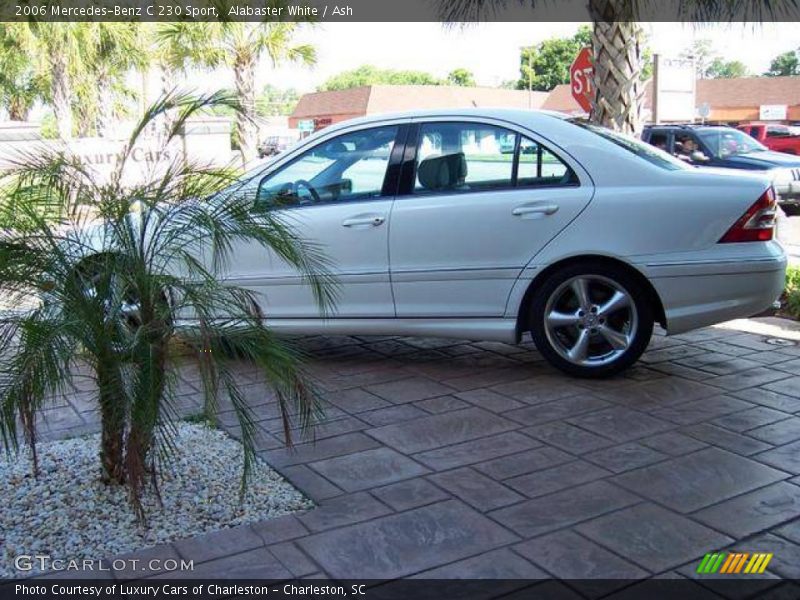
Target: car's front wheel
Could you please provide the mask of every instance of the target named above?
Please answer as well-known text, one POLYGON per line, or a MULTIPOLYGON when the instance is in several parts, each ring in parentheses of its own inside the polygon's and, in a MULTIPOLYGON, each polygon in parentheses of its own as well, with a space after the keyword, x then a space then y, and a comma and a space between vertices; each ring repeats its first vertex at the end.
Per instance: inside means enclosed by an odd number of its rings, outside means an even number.
POLYGON ((571 265, 550 275, 537 291, 533 299, 529 320, 533 340, 540 352, 551 364, 570 375, 585 377, 605 377, 618 373, 633 364, 645 350, 652 334, 654 315, 650 297, 643 285, 625 269, 599 262, 571 265))

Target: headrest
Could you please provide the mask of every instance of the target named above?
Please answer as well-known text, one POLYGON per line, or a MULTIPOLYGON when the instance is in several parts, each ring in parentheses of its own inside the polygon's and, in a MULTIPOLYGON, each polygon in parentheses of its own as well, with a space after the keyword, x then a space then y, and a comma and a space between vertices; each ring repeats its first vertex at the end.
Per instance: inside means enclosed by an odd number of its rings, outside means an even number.
POLYGON ((324 150, 325 154, 329 155, 333 155, 346 153, 349 151, 347 147, 343 142, 339 141, 333 141, 325 146, 324 150))
POLYGON ((464 184, 467 174, 467 165, 464 153, 460 152, 439 156, 431 157, 424 160, 418 165, 418 178, 421 185, 428 190, 437 190, 453 188, 464 184))

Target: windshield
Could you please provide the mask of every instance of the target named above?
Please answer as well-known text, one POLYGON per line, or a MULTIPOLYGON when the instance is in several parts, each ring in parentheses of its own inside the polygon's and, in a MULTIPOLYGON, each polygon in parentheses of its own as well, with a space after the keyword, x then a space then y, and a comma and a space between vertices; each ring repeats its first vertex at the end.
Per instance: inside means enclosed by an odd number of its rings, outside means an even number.
POLYGON ((680 170, 688 168, 682 161, 676 159, 669 154, 636 138, 622 134, 601 126, 591 124, 581 120, 575 119, 569 119, 570 122, 583 128, 609 141, 654 165, 667 170, 680 170))
POLYGON ((730 156, 758 152, 762 152, 768 149, 750 136, 738 130, 725 128, 713 129, 703 129, 699 128, 695 131, 704 144, 715 158, 725 158, 730 156))

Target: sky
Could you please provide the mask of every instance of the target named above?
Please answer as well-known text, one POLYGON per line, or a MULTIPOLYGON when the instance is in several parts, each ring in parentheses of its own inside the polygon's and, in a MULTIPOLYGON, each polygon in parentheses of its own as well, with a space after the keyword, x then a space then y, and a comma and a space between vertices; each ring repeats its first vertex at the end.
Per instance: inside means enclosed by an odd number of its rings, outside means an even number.
MULTIPOLYGON (((449 28, 437 23, 326 23, 301 33, 300 39, 316 46, 319 61, 314 69, 286 66, 275 69, 264 60, 257 77, 258 90, 267 82, 280 87, 293 87, 302 92, 312 91, 327 78, 340 72, 368 64, 383 68, 423 70, 444 78, 452 69, 463 67, 473 72, 479 85, 496 86, 507 80, 518 78, 520 47, 537 43, 551 37, 571 36, 581 23, 485 23, 449 28), (397 45, 397 30, 403 27, 402 48, 397 45)), ((795 23, 755 25, 742 23, 729 25, 668 23, 644 23, 652 51, 668 56, 676 56, 697 39, 711 39, 714 51, 727 60, 741 60, 756 74, 764 73, 775 55, 800 47, 800 30, 795 23)), ((230 72, 196 73, 189 77, 191 87, 209 88, 233 84, 230 72)))

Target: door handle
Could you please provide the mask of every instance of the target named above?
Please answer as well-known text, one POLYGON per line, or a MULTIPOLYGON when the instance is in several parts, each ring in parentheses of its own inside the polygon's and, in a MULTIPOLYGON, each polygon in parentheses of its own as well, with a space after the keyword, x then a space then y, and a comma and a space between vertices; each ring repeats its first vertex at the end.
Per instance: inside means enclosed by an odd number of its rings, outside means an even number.
POLYGON ((512 211, 513 216, 521 216, 534 214, 538 214, 548 216, 553 214, 559 210, 559 206, 554 204, 550 204, 546 205, 524 205, 516 207, 512 211))
POLYGON ((342 226, 349 227, 379 226, 384 223, 385 217, 381 215, 360 215, 345 219, 342 223, 342 226))

